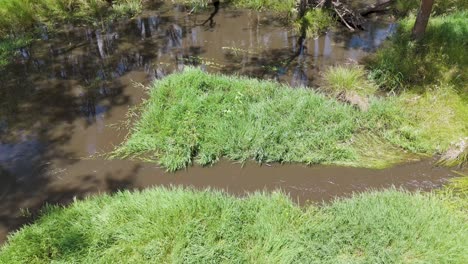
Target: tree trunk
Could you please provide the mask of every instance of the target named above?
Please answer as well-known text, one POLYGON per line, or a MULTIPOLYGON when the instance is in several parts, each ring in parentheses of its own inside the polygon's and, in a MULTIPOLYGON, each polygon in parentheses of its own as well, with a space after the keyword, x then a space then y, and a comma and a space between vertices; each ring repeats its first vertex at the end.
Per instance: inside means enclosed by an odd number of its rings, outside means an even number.
POLYGON ((298 4, 299 5, 298 7, 299 13, 298 11, 299 18, 302 18, 305 14, 307 9, 308 3, 308 1, 306 0, 300 0, 298 4))
POLYGON ((419 40, 423 37, 426 30, 431 13, 434 1, 435 0, 422 0, 421 2, 421 6, 418 13, 412 32, 412 39, 415 40, 419 40))

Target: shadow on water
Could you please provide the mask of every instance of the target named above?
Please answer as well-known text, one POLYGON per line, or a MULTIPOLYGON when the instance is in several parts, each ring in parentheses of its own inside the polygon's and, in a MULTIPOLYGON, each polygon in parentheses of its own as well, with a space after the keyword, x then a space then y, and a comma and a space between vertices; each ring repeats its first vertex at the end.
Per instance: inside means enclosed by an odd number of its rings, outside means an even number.
POLYGON ((298 41, 299 37, 276 19, 274 14, 240 10, 231 10, 220 7, 200 13, 189 15, 184 7, 157 4, 153 10, 145 10, 142 15, 131 20, 114 22, 100 29, 66 26, 60 32, 52 34, 43 29, 41 41, 21 50, 14 63, 3 69, 0 78, 0 243, 6 235, 32 219, 23 215, 26 208, 33 216, 45 203, 66 204, 75 198, 81 198, 91 194, 159 185, 181 185, 199 188, 220 188, 237 195, 264 189, 270 190, 281 188, 302 203, 308 200, 321 201, 367 189, 387 187, 393 184, 414 189, 430 189, 438 186, 452 174, 449 170, 432 167, 432 161, 419 162, 382 171, 329 167, 305 167, 298 165, 283 165, 261 166, 250 164, 243 168, 238 164, 223 162, 211 168, 196 167, 170 175, 154 165, 128 161, 107 161, 100 158, 88 159, 93 155, 110 151, 124 140, 127 130, 120 125, 130 107, 140 103, 145 97, 145 91, 133 83, 138 82, 144 84, 190 65, 197 65, 211 72, 235 73, 262 78, 275 79, 296 86, 309 86, 313 84, 320 71, 331 65, 357 60, 376 49, 393 28, 389 23, 373 23, 369 31, 356 33, 330 32, 321 38, 298 41))

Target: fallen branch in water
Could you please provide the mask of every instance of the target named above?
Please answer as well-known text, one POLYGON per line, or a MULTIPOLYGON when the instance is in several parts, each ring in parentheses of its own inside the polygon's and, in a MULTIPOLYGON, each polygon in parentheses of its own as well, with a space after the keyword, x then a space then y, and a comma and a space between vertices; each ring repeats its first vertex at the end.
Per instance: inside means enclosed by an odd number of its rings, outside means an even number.
POLYGON ((354 31, 357 29, 364 29, 364 25, 366 21, 365 17, 373 13, 388 11, 390 7, 394 4, 395 0, 387 0, 383 2, 370 5, 360 10, 355 10, 347 4, 340 0, 300 0, 298 6, 299 14, 304 14, 307 8, 327 8, 333 11, 336 15, 339 21, 346 26, 349 30, 354 31))

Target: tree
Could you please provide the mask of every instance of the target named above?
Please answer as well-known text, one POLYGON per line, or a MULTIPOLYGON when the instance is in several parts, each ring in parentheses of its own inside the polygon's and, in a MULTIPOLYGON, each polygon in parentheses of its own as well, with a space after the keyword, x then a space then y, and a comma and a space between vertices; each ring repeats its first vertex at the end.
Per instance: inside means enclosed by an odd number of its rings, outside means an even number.
POLYGON ((423 37, 426 30, 431 13, 434 2, 434 0, 422 0, 420 8, 413 28, 412 33, 412 39, 416 40, 420 40, 423 37))

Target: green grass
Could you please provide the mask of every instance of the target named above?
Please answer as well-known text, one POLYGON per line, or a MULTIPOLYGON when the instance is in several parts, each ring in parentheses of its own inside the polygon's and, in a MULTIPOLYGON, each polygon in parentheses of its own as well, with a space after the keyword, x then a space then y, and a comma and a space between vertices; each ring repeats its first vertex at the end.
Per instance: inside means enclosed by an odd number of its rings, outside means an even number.
POLYGON ((405 91, 399 98, 401 107, 409 114, 409 120, 413 120, 414 131, 423 142, 425 142, 427 148, 431 146, 439 153, 443 152, 448 149, 453 142, 457 142, 465 138, 468 134, 468 100, 462 97, 454 87, 446 85, 440 86, 427 87, 424 92, 405 91))
MULTIPOLYGON (((461 10, 468 10, 468 2, 465 0, 445 0, 443 1, 435 1, 433 7, 433 15, 442 15, 452 13, 461 10)), ((395 4, 395 8, 398 13, 404 15, 411 13, 416 13, 420 7, 421 1, 419 0, 397 0, 395 4)))
POLYGON ((0 69, 8 64, 13 56, 16 55, 20 48, 27 46, 32 40, 30 37, 18 37, 16 38, 10 38, 0 39, 0 69))
POLYGON ((440 197, 449 197, 445 201, 448 206, 456 210, 464 212, 465 219, 468 221, 468 174, 458 173, 460 177, 450 179, 448 183, 447 183, 445 187, 437 192, 443 196, 440 197))
POLYGON ((335 19, 332 15, 328 10, 320 9, 311 9, 305 12, 303 17, 294 22, 294 26, 297 31, 303 34, 307 37, 311 38, 315 38, 317 37, 333 25, 335 24, 335 19))
POLYGON ((468 72, 468 55, 465 51, 468 44, 468 11, 461 11, 444 16, 434 17, 430 19, 429 25, 424 38, 420 43, 416 43, 410 40, 411 29, 414 24, 414 17, 407 18, 399 22, 399 30, 390 43, 378 50, 376 55, 371 59, 368 67, 371 73, 372 78, 380 85, 388 89, 399 90, 406 88, 415 86, 422 87, 441 83, 454 85, 461 91, 465 93, 468 92, 468 77, 466 73, 468 72))
POLYGON ((378 88, 375 84, 367 79, 367 73, 362 67, 358 66, 341 65, 328 68, 323 74, 324 84, 324 88, 329 92, 335 95, 341 92, 354 92, 362 96, 367 96, 374 95, 378 88))
POLYGON ((101 20, 106 16, 115 16, 132 14, 141 11, 142 0, 115 0, 112 7, 104 0, 44 0, 40 1, 28 0, 2 0, 0 7, 0 33, 5 34, 16 34, 20 32, 29 31, 33 27, 39 23, 54 25, 65 21, 70 22, 91 22, 101 20))
POLYGON ((296 1, 294 0, 232 0, 232 1, 235 5, 235 6, 260 10, 261 9, 266 9, 281 12, 292 12, 296 5, 296 1))
MULTIPOLYGON (((396 35, 367 62, 370 78, 385 90, 394 92, 398 95, 399 105, 408 114, 407 118, 411 125, 412 134, 421 139, 423 149, 431 149, 437 153, 442 153, 448 149, 453 142, 457 142, 468 136, 468 56, 465 50, 468 43, 468 13, 464 11, 455 11, 447 15, 431 17, 425 37, 419 42, 414 42, 409 39, 414 20, 413 15, 399 22, 399 29, 396 35)), ((466 155, 462 155, 458 160, 442 163, 450 166, 465 163, 466 155)))
POLYGON ((455 263, 467 263, 468 229, 463 213, 447 205, 442 197, 431 194, 414 194, 392 190, 355 195, 352 199, 338 200, 322 207, 310 206, 303 209, 293 203, 287 196, 280 193, 251 195, 241 200, 216 191, 199 191, 177 188, 173 189, 157 188, 140 192, 121 192, 112 196, 106 195, 82 201, 77 201, 66 208, 48 207, 41 218, 32 225, 25 227, 10 237, 8 243, 0 250, 0 263, 14 264, 19 263, 455 263))
MULTIPOLYGON (((207 74, 198 69, 188 68, 184 72, 171 75, 153 84, 150 91, 150 97, 140 108, 141 116, 131 129, 131 133, 127 140, 113 153, 113 157, 138 158, 156 162, 171 171, 187 167, 195 162, 202 165, 208 165, 216 162, 223 157, 242 162, 251 159, 261 162, 300 162, 308 164, 335 164, 368 167, 384 167, 407 158, 403 150, 407 153, 422 153, 433 154, 448 147, 450 142, 456 139, 466 131, 466 124, 459 120, 467 118, 461 113, 446 121, 447 126, 437 127, 437 132, 443 132, 444 140, 447 144, 442 145, 431 137, 432 126, 425 126, 419 116, 413 118, 414 112, 404 110, 407 102, 396 96, 384 99, 370 98, 369 110, 364 112, 308 89, 293 89, 275 83, 246 78, 207 74)), ((443 106, 447 111, 451 111, 451 105, 443 106)))

